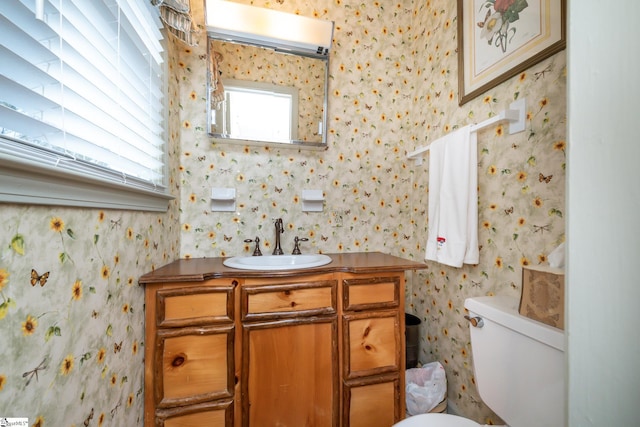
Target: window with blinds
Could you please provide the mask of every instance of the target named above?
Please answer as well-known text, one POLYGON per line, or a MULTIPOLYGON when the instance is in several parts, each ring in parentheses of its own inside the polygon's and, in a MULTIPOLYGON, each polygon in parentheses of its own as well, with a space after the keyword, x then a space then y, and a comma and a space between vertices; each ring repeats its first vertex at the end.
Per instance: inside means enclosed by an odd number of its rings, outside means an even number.
POLYGON ((165 74, 161 27, 157 10, 146 0, 1 0, 0 5, 0 201, 153 210, 166 210, 168 198, 166 185, 165 74))

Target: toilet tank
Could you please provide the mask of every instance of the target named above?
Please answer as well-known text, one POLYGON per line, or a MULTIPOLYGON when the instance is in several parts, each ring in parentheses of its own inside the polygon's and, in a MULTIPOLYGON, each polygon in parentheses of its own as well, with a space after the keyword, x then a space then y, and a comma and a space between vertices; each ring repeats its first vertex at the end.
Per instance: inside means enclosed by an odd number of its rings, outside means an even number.
POLYGON ((522 316, 518 312, 518 298, 503 296, 469 298, 464 302, 470 317, 481 317, 485 326, 479 327, 470 326, 472 353, 476 384, 482 400, 511 427, 557 427, 565 425, 565 405, 564 356, 565 340, 563 331, 522 316))

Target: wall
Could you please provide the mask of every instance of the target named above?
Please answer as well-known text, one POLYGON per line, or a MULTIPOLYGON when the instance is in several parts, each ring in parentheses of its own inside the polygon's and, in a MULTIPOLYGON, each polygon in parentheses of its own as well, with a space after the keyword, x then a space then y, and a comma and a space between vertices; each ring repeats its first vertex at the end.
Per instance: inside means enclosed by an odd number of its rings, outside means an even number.
POLYGON ((544 263, 548 253, 564 240, 565 124, 565 54, 560 52, 460 108, 457 103, 456 2, 452 0, 417 2, 360 2, 345 0, 330 3, 286 0, 282 2, 254 1, 248 3, 335 21, 334 48, 331 52, 328 151, 318 152, 215 144, 206 136, 204 34, 198 47, 181 51, 178 74, 181 84, 182 150, 180 165, 182 244, 182 257, 248 255, 253 247, 242 240, 259 236, 264 254, 272 252, 274 243, 273 218, 284 218, 283 250, 291 252, 294 236, 310 238, 302 246, 303 252, 335 252, 380 251, 414 260, 423 260, 427 226, 428 169, 404 158, 409 151, 467 123, 482 121, 506 107, 515 98, 527 97, 527 123, 525 132, 509 136, 503 126, 492 127, 479 135, 479 185, 480 265, 456 269, 429 262, 427 271, 409 274, 407 302, 409 309, 423 319, 420 361, 440 360, 448 371, 450 408, 479 421, 496 423, 500 420, 481 402, 474 384, 467 324, 463 319, 465 297, 496 294, 520 295, 521 265, 544 263), (210 188, 216 186, 237 188, 238 208, 234 213, 210 212, 210 188), (323 213, 301 212, 302 189, 323 189, 326 199, 323 213))
POLYGON ((570 146, 568 176, 568 266, 567 270, 568 326, 568 425, 584 427, 637 425, 640 418, 640 373, 637 356, 640 352, 637 324, 637 304, 640 299, 636 263, 640 255, 638 212, 640 208, 640 191, 638 186, 637 161, 640 156, 635 108, 640 90, 640 83, 635 72, 640 66, 640 57, 628 53, 640 51, 640 30, 633 22, 640 13, 640 4, 634 1, 626 1, 619 5, 626 12, 620 16, 614 9, 602 8, 600 1, 572 1, 569 16, 569 51, 568 60, 571 78, 568 90, 570 146), (626 29, 625 33, 607 31, 596 24, 614 20, 617 27, 626 29))
MULTIPOLYGON (((564 240, 565 223, 566 77, 565 53, 561 52, 460 107, 457 103, 456 1, 440 1, 424 2, 418 14, 420 22, 414 27, 424 29, 415 41, 416 67, 420 69, 419 82, 418 123, 424 123, 420 137, 429 142, 450 130, 468 123, 481 121, 507 107, 513 100, 524 97, 527 103, 526 131, 508 136, 507 126, 494 126, 478 134, 478 199, 480 264, 457 269, 430 262, 429 268, 417 274, 412 283, 408 304, 423 321, 425 339, 422 343, 421 361, 439 360, 446 368, 448 379, 448 401, 451 409, 483 423, 500 422, 481 402, 475 387, 467 322, 463 319, 465 299, 473 296, 503 294, 520 296, 522 266, 544 263, 549 252, 564 240)), ((419 246, 415 250, 416 258, 422 255, 427 235, 425 212, 427 205, 428 171, 426 166, 414 166, 413 213, 410 221, 417 225, 414 237, 419 246)))
MULTIPOLYGON (((28 417, 32 426, 92 425, 131 426, 142 425, 144 376, 144 290, 136 284, 139 276, 175 259, 178 255, 180 230, 178 224, 179 199, 175 199, 166 213, 148 213, 124 211, 0 204, 0 417, 28 417)), ((173 131, 170 140, 170 172, 172 192, 177 195, 175 180, 177 165, 177 134, 173 131)), ((177 127, 176 105, 172 105, 170 128, 177 127)), ((176 94, 176 79, 171 82, 171 92, 176 94)))
MULTIPOLYGON (((181 82, 182 132, 182 147, 180 180, 183 203, 181 216, 182 232, 181 255, 185 257, 220 256, 250 253, 251 245, 243 243, 243 239, 260 237, 264 254, 273 252, 274 238, 273 218, 283 217, 285 226, 282 243, 283 251, 291 253, 295 236, 310 238, 301 246, 304 252, 344 252, 377 250, 412 258, 412 228, 406 221, 410 214, 411 176, 404 158, 405 152, 413 148, 410 133, 414 128, 411 115, 414 87, 411 73, 406 71, 408 49, 405 45, 412 18, 412 9, 394 5, 389 11, 387 4, 340 2, 327 7, 321 2, 285 1, 270 7, 336 21, 335 48, 331 56, 328 138, 329 150, 321 152, 214 144, 206 134, 205 100, 206 48, 204 33, 200 34, 199 46, 181 51, 178 74, 181 82), (236 187, 238 208, 234 213, 210 212, 211 187, 236 187), (320 213, 305 213, 300 209, 302 189, 322 189, 326 198, 325 210, 320 213), (387 14, 395 14, 394 19, 388 19, 387 14)), ((202 12, 197 2, 192 2, 197 22, 203 23, 202 12)), ((266 2, 252 2, 259 7, 266 2)))

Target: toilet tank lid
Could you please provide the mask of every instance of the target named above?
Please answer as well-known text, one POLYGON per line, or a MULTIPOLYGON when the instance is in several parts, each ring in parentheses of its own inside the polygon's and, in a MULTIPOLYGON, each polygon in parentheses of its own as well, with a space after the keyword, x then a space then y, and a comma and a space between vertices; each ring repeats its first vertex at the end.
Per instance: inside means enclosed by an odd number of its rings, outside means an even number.
POLYGON ((489 296, 466 298, 464 306, 469 311, 471 316, 479 316, 485 319, 492 321, 526 336, 530 337, 559 350, 564 352, 565 343, 564 331, 520 315, 518 311, 519 301, 517 297, 499 295, 497 296, 489 296))

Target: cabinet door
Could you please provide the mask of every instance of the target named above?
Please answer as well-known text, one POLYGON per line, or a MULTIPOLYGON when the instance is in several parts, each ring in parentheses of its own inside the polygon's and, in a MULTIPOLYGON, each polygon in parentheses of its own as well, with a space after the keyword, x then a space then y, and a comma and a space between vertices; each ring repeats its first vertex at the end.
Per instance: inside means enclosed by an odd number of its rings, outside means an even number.
POLYGON ((348 379, 391 372, 399 372, 401 368, 402 345, 400 332, 401 328, 400 317, 397 310, 365 312, 353 314, 344 314, 343 319, 344 365, 344 377, 348 379))
POLYGON ((338 397, 337 322, 336 317, 294 319, 248 324, 243 327, 242 396, 243 427, 279 426, 284 427, 329 427, 338 425, 339 401, 338 397))
POLYGON ((234 326, 225 326, 223 327, 197 327, 158 331, 155 367, 155 392, 157 408, 166 408, 204 402, 210 400, 233 396, 235 379, 234 370, 234 326))
POLYGON ((400 420, 400 406, 398 401, 401 397, 398 375, 390 375, 347 381, 344 387, 344 404, 343 425, 351 427, 389 427, 400 420))

